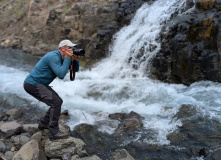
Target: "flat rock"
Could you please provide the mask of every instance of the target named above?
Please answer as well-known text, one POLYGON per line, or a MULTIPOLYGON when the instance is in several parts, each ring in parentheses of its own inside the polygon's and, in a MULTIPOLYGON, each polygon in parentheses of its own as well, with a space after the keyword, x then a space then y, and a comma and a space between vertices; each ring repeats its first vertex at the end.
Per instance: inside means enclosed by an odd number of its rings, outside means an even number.
POLYGON ((8 131, 13 130, 17 130, 20 126, 21 128, 21 125, 15 121, 11 121, 13 122, 8 122, 4 123, 0 126, 0 130, 5 133, 8 131))

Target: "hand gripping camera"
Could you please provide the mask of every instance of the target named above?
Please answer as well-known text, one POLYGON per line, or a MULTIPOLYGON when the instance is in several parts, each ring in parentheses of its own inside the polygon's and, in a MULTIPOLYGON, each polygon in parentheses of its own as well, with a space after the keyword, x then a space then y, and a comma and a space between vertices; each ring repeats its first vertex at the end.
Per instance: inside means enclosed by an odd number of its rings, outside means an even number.
POLYGON ((74 47, 69 47, 73 50, 73 54, 80 56, 85 56, 85 51, 82 49, 77 49, 74 47))
MULTIPOLYGON (((75 61, 73 57, 71 59, 70 67, 69 65, 70 73, 70 80, 73 81, 74 81, 75 77, 75 67, 77 62, 75 61)), ((79 56, 83 56, 84 58, 85 54, 85 51, 82 49, 77 49, 74 47, 69 47, 73 50, 73 54, 79 56)))

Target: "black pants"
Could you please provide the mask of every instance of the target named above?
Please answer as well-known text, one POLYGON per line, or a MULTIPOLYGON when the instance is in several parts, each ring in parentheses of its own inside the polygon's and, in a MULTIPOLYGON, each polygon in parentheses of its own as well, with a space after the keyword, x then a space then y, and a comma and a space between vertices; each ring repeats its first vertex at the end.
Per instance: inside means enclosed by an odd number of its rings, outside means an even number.
POLYGON ((59 127, 58 123, 61 111, 61 106, 63 102, 63 101, 59 96, 50 86, 46 86, 41 84, 36 85, 32 85, 26 82, 24 82, 24 87, 25 91, 40 101, 43 102, 49 106, 50 106, 49 110, 47 111, 45 116, 42 117, 40 121, 44 124, 47 125, 49 124, 49 130, 51 134, 55 134, 58 132, 59 128, 59 127))

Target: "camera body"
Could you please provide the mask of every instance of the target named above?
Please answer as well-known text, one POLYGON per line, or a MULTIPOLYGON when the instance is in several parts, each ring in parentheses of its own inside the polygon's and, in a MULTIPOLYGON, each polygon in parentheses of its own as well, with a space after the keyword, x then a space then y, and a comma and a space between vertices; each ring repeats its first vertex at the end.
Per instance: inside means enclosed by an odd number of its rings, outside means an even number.
POLYGON ((83 57, 85 56, 85 51, 82 49, 77 49, 74 47, 69 47, 73 50, 73 54, 80 56, 84 56, 83 57))

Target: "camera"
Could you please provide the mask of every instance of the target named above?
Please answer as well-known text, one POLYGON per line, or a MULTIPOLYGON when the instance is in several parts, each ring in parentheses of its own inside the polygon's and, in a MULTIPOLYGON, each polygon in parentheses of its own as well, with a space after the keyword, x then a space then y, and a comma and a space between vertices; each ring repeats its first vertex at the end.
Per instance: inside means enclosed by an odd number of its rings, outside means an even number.
POLYGON ((73 54, 80 56, 85 56, 85 51, 82 49, 77 49, 74 47, 69 47, 73 50, 73 54))

